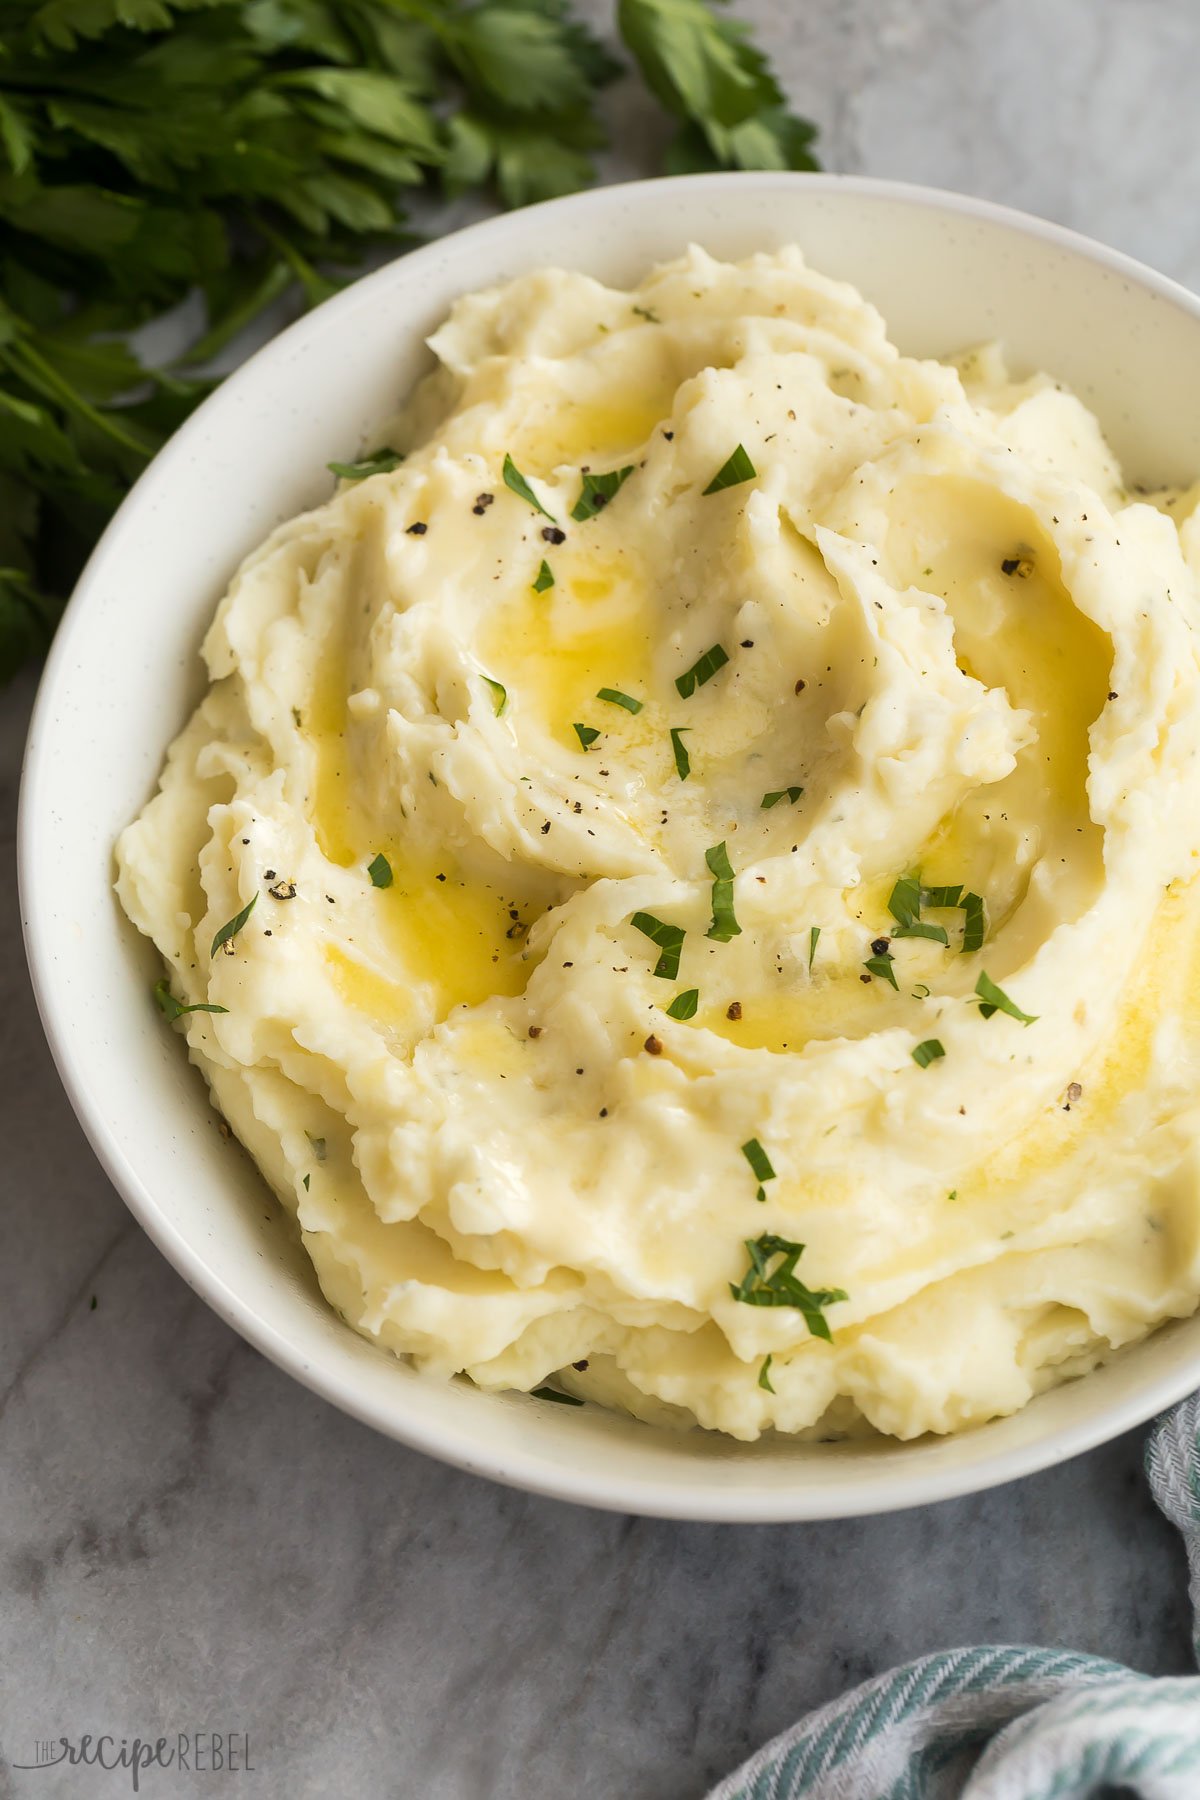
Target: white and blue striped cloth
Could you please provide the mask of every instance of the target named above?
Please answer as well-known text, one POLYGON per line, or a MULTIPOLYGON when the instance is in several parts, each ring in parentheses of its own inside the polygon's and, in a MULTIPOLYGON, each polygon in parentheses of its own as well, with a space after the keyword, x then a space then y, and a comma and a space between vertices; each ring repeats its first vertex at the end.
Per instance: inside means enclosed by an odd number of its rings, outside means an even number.
MULTIPOLYGON (((708 1800, 1118 1800, 1200 1800, 1200 1677, 1151 1678, 1097 1657, 1034 1648, 990 1646, 951 1650, 919 1659, 866 1683, 776 1738, 712 1792, 708 1800)), ((1146 1464, 1157 1503, 1184 1536, 1188 1553, 1195 1651, 1200 1662, 1200 1399, 1198 1394, 1158 1421, 1149 1442, 1146 1464)))

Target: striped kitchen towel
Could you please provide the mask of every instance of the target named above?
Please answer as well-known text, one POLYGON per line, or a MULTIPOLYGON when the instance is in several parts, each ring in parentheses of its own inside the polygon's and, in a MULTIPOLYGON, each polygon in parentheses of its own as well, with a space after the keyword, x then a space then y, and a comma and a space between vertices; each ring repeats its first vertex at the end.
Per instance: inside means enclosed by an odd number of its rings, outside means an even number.
MULTIPOLYGON (((1100 1658, 1035 1648, 990 1646, 944 1651, 894 1669, 817 1711, 771 1742, 711 1793, 708 1800, 1086 1800, 1136 1796, 1141 1800, 1200 1800, 1200 1677, 1150 1678, 1100 1658)), ((1184 1536, 1188 1553, 1195 1651, 1200 1661, 1200 1394, 1158 1420, 1150 1439, 1146 1464, 1156 1501, 1184 1536)))

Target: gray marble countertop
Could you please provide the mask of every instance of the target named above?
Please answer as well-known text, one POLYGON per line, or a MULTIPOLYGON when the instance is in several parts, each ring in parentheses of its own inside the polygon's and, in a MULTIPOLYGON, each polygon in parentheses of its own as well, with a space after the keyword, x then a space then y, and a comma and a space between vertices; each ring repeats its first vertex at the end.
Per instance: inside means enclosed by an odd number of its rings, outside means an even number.
MULTIPOLYGON (((176 1796, 248 1787, 266 1795, 451 1800, 697 1800, 711 1781, 803 1711, 896 1660, 963 1641, 1028 1641, 1106 1654, 1153 1673, 1189 1668, 1183 1552, 1147 1497, 1136 1436, 981 1498, 863 1522, 795 1527, 706 1527, 606 1516, 504 1490, 425 1460, 342 1416, 265 1362, 201 1305, 135 1226, 92 1158, 57 1082, 35 1014, 19 938, 14 861, 17 775, 33 680, 0 694, 0 1108, 6 1253, 0 1265, 3 1404, 0 1414, 0 1797, 129 1793, 127 1773, 21 1771, 40 1739, 85 1733, 249 1732, 253 1774, 148 1774, 143 1792, 176 1796)), ((758 21, 797 106, 821 121, 826 166, 961 188, 1065 221, 1200 286, 1200 138, 1193 129, 1200 14, 1190 0, 742 0, 741 13, 758 21)), ((605 172, 625 177, 648 169, 656 131, 634 93, 614 92, 621 147, 605 172)))

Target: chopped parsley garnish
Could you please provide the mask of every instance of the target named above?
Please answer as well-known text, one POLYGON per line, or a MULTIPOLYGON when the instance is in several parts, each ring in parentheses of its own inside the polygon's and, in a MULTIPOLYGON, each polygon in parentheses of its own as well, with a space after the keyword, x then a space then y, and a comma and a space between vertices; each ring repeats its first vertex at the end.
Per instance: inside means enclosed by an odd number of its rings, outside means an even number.
POLYGON ((812 1335, 831 1342, 831 1333, 824 1316, 824 1308, 849 1297, 842 1289, 810 1289, 795 1275, 795 1267, 806 1246, 766 1232, 754 1240, 746 1240, 745 1245, 750 1261, 750 1267, 739 1284, 729 1283, 734 1300, 751 1305, 795 1308, 802 1313, 812 1335), (776 1255, 782 1259, 771 1267, 776 1255))
POLYGON ((302 1179, 304 1188, 306 1192, 310 1190, 311 1174, 306 1172, 302 1179))
POLYGON ((531 1397, 537 1398, 571 1406, 581 1406, 585 1403, 579 1398, 548 1386, 541 1386, 531 1391, 531 1397))
POLYGON ((648 322, 657 323, 661 322, 659 315, 652 309, 634 304, 631 309, 634 315, 639 317, 648 322))
POLYGON ((704 860, 714 878, 712 888, 712 920, 706 936, 720 942, 726 942, 742 932, 734 914, 734 874, 724 841, 706 851, 704 860))
POLYGON ((707 496, 755 478, 757 472, 749 456, 740 442, 702 493, 707 496))
POLYGON ((803 786, 793 786, 780 790, 776 790, 765 793, 762 798, 760 809, 770 809, 786 798, 791 803, 795 803, 802 795, 804 791, 803 786))
POLYGON ((932 1062, 945 1056, 945 1050, 940 1040, 933 1038, 919 1043, 912 1051, 912 1057, 920 1068, 927 1068, 932 1062))
POLYGON ((997 1011, 1003 1012, 1027 1026, 1036 1021, 1038 1015, 1029 1015, 1022 1011, 1008 995, 983 972, 976 983, 975 993, 980 1002, 980 1013, 983 1018, 988 1018, 997 1011))
POLYGON ((719 643, 714 645, 700 657, 695 664, 675 681, 676 688, 682 698, 690 698, 698 688, 706 684, 729 660, 728 654, 719 643))
POLYGON ((692 728, 670 728, 670 735, 676 770, 680 781, 686 780, 690 773, 690 758, 687 749, 682 742, 682 734, 692 728))
POLYGON ((774 1395, 776 1391, 771 1384, 769 1373, 773 1359, 773 1353, 768 1353, 759 1371, 757 1386, 774 1395))
POLYGON ((756 1194, 756 1201, 765 1202, 766 1194, 762 1183, 775 1178, 776 1173, 765 1150, 757 1138, 753 1138, 741 1146, 742 1153, 746 1158, 759 1184, 756 1194))
POLYGON ((679 993, 666 1009, 667 1015, 676 1020, 687 1020, 695 1017, 698 1007, 699 989, 693 988, 679 993))
POLYGON ((888 902, 889 910, 897 923, 892 935, 898 938, 924 938, 948 947, 949 939, 945 928, 921 919, 922 908, 961 910, 965 916, 961 952, 973 952, 981 948, 986 934, 986 910, 982 897, 974 893, 964 894, 962 884, 925 888, 915 875, 907 875, 896 881, 888 902))
POLYGON ((633 464, 623 468, 596 475, 589 472, 583 473, 581 493, 571 513, 572 520, 584 522, 594 517, 610 502, 633 471, 633 464))
POLYGON ((209 956, 214 958, 218 951, 231 943, 246 923, 257 901, 256 893, 249 903, 219 929, 213 938, 209 956))
POLYGON ((896 937, 925 938, 948 946, 948 935, 942 926, 920 920, 922 893, 918 879, 912 875, 902 877, 895 883, 888 902, 888 908, 896 922, 892 935, 896 937))
POLYGON ((686 933, 684 928, 668 924, 643 910, 632 915, 631 922, 634 927, 649 938, 660 950, 661 954, 653 971, 654 976, 674 981, 678 974, 681 951, 686 933))
POLYGON ((986 912, 984 900, 979 894, 967 893, 960 902, 961 908, 964 913, 964 927, 961 949, 963 953, 978 951, 982 946, 986 931, 986 912))
POLYGON ((617 689, 604 687, 598 691, 596 697, 611 704, 620 706, 632 714, 638 714, 643 708, 643 702, 617 689))
POLYGON ((587 751, 591 744, 601 735, 599 730, 575 721, 572 727, 576 734, 583 750, 587 751))
POLYGON ((871 976, 886 980, 898 991, 898 985, 893 967, 894 959, 889 950, 873 953, 873 955, 862 964, 871 976))
POLYGON ((185 1004, 180 1002, 171 994, 169 980, 164 977, 155 984, 153 992, 156 1002, 166 1018, 172 1022, 187 1014, 198 1012, 217 1014, 227 1013, 228 1009, 219 1005, 204 1003, 185 1004))
POLYGON ((393 881, 393 873, 389 860, 381 851, 376 855, 368 866, 368 873, 373 886, 380 889, 385 889, 391 886, 393 881))
POLYGON ((506 454, 503 466, 503 479, 506 486, 515 494, 552 522, 556 522, 554 517, 540 501, 526 478, 516 466, 510 454, 506 454))
POLYGON ((821 927, 814 926, 810 928, 808 966, 811 972, 817 947, 821 933, 821 927))
POLYGON ((507 690, 501 683, 484 674, 482 678, 491 692, 492 697, 494 714, 498 717, 504 713, 507 705, 507 690))
POLYGON ((958 908, 962 897, 962 884, 953 885, 920 889, 920 897, 923 904, 932 908, 958 908))
POLYGON ((356 482, 381 473, 391 472, 405 460, 401 454, 385 447, 369 456, 353 462, 334 461, 327 463, 326 467, 342 480, 356 482))
POLYGON ((547 561, 542 559, 538 572, 532 585, 534 591, 540 593, 547 591, 555 585, 555 578, 547 561))
POLYGON ((326 1160, 327 1150, 326 1140, 324 1136, 316 1136, 306 1131, 305 1134, 313 1151, 314 1157, 318 1164, 324 1164, 326 1160))

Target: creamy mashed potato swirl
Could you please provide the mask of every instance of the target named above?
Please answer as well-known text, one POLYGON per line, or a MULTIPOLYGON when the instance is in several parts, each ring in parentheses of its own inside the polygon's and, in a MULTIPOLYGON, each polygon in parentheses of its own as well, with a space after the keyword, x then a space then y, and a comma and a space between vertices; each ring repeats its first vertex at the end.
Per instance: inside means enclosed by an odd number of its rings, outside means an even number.
POLYGON ((278 530, 237 575, 204 645, 212 687, 170 753, 160 791, 119 843, 120 899, 165 956, 176 1001, 210 1007, 178 1022, 220 1108, 297 1221, 324 1293, 352 1326, 434 1374, 529 1390, 552 1378, 576 1396, 730 1432, 946 1432, 1018 1409, 1033 1393, 1196 1306, 1200 1285, 1197 870, 1200 835, 1197 537, 1188 496, 1131 496, 1088 410, 1047 377, 1012 382, 995 350, 943 364, 900 357, 874 308, 788 251, 726 266, 697 250, 624 293, 554 270, 461 300, 431 343, 439 364, 390 437, 405 459, 278 530), (252 902, 250 916, 214 955, 213 937, 252 902))

